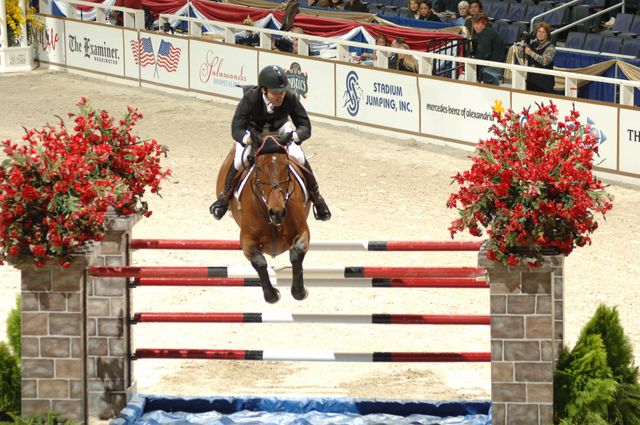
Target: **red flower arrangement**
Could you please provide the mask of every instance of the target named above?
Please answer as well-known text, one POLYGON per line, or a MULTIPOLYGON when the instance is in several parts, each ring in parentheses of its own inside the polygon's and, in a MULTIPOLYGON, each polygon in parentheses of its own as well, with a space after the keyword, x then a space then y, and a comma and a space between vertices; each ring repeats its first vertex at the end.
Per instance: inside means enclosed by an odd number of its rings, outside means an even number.
POLYGON ((7 157, 0 168, 0 264, 9 257, 32 257, 37 267, 55 259, 63 266, 69 266, 72 252, 89 241, 98 241, 103 239, 105 215, 110 206, 120 215, 137 214, 148 216, 152 213, 142 198, 147 188, 153 193, 159 193, 161 181, 172 173, 160 167, 160 158, 167 150, 155 140, 140 140, 132 134, 132 129, 143 116, 136 109, 129 107, 127 114, 118 122, 106 111, 96 112, 83 97, 78 104, 80 114, 68 114, 75 124, 71 132, 60 117, 58 126, 49 126, 39 131, 33 129, 26 131, 21 144, 12 143, 9 139, 1 143, 7 157))
POLYGON ((540 105, 536 111, 525 110, 519 114, 509 110, 503 114, 501 103, 497 102, 493 109, 494 124, 491 128, 492 137, 478 143, 471 168, 453 177, 460 186, 459 192, 450 194, 447 207, 459 209, 460 218, 453 221, 449 230, 452 236, 467 229, 471 235, 480 236, 484 227, 489 237, 487 257, 508 266, 524 264, 530 267, 540 267, 545 251, 552 251, 567 255, 576 247, 592 243, 589 234, 599 227, 593 214, 600 213, 604 216, 612 207, 612 197, 606 192, 604 184, 592 174, 593 160, 598 151, 598 144, 589 126, 579 122, 579 113, 574 110, 560 122, 555 104, 540 105))

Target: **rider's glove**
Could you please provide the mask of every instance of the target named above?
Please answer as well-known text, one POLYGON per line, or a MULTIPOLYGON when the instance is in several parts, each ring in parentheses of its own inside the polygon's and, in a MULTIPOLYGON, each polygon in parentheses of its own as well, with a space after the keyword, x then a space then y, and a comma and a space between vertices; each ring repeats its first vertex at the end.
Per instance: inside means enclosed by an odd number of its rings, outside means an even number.
POLYGON ((291 144, 291 143, 294 139, 294 132, 288 132, 282 137, 281 142, 283 145, 287 146, 291 144))

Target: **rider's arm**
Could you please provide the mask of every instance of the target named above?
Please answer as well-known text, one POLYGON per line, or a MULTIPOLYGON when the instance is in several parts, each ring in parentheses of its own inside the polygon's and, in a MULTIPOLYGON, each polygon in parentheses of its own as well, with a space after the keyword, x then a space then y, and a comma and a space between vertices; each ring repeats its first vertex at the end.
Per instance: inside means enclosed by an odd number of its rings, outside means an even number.
POLYGON ((294 141, 300 143, 307 139, 311 136, 311 123, 304 107, 296 96, 287 96, 288 100, 290 103, 288 110, 291 117, 292 121, 296 128, 294 137, 294 141))
POLYGON ((245 95, 240 101, 236 109, 231 125, 232 136, 235 141, 244 145, 249 143, 250 138, 249 134, 250 128, 250 121, 253 111, 252 103, 250 99, 250 95, 245 95))

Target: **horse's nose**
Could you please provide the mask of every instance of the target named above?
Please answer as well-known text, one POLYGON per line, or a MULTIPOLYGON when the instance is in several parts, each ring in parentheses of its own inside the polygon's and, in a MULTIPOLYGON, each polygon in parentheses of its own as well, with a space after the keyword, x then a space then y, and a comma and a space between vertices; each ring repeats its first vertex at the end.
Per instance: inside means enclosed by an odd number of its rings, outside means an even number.
POLYGON ((283 209, 276 209, 270 208, 268 211, 270 217, 272 222, 277 225, 278 225, 282 224, 286 215, 286 209, 282 208, 283 209))

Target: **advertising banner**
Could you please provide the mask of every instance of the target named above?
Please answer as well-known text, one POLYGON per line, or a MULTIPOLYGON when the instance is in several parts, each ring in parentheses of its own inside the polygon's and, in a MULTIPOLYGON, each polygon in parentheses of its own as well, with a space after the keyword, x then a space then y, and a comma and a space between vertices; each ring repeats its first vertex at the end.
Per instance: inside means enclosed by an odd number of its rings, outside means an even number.
POLYGON ((620 108, 620 122, 619 137, 620 161, 619 165, 620 171, 640 175, 640 110, 636 109, 632 109, 620 108))
POLYGON ((307 111, 328 116, 335 116, 335 102, 333 96, 335 92, 334 69, 334 62, 306 59, 304 57, 281 54, 259 52, 259 70, 268 65, 278 65, 285 69, 292 91, 296 93, 307 111))
POLYGON ((188 61, 189 53, 189 42, 187 38, 181 37, 175 37, 165 34, 156 35, 155 33, 140 32, 140 37, 137 44, 125 46, 126 54, 135 60, 139 57, 140 75, 141 80, 162 85, 188 89, 189 85, 189 65, 188 61))
POLYGON ((66 19, 65 23, 66 41, 66 64, 80 69, 118 76, 124 76, 123 35, 122 28, 99 24, 90 24, 66 19))
MULTIPOLYGON (((603 105, 581 101, 577 99, 552 99, 553 103, 557 105, 559 113, 558 118, 562 120, 567 116, 574 107, 581 114, 579 119, 581 123, 588 123, 591 127, 591 132, 596 138, 599 144, 599 156, 594 157, 594 166, 604 169, 615 171, 617 170, 617 151, 618 129, 617 121, 618 113, 618 108, 613 103, 611 106, 603 105)), ((512 109, 519 111, 525 108, 530 107, 535 108, 536 103, 543 103, 548 104, 550 98, 543 96, 530 95, 522 93, 513 93, 512 98, 512 109)))
POLYGON ((47 63, 62 65, 66 64, 65 63, 64 21, 58 18, 39 16, 44 22, 44 29, 40 31, 40 39, 37 43, 39 61, 47 63))
POLYGON ((215 43, 193 40, 190 44, 190 88, 196 90, 208 93, 226 96, 238 99, 242 97, 242 90, 239 86, 257 84, 258 67, 257 69, 258 54, 256 50, 227 46, 215 43))
MULTIPOLYGON (((336 69, 336 117, 343 118, 360 122, 367 125, 374 125, 415 132, 419 132, 419 103, 416 77, 365 68, 364 65, 352 66, 337 64, 336 69)), ((326 81, 331 77, 326 76, 326 81)))
POLYGON ((479 86, 435 79, 425 78, 419 78, 419 85, 421 104, 421 132, 432 136, 473 143, 489 137, 489 129, 493 123, 492 108, 498 101, 505 107, 510 105, 510 91, 495 89, 487 85, 479 86))

